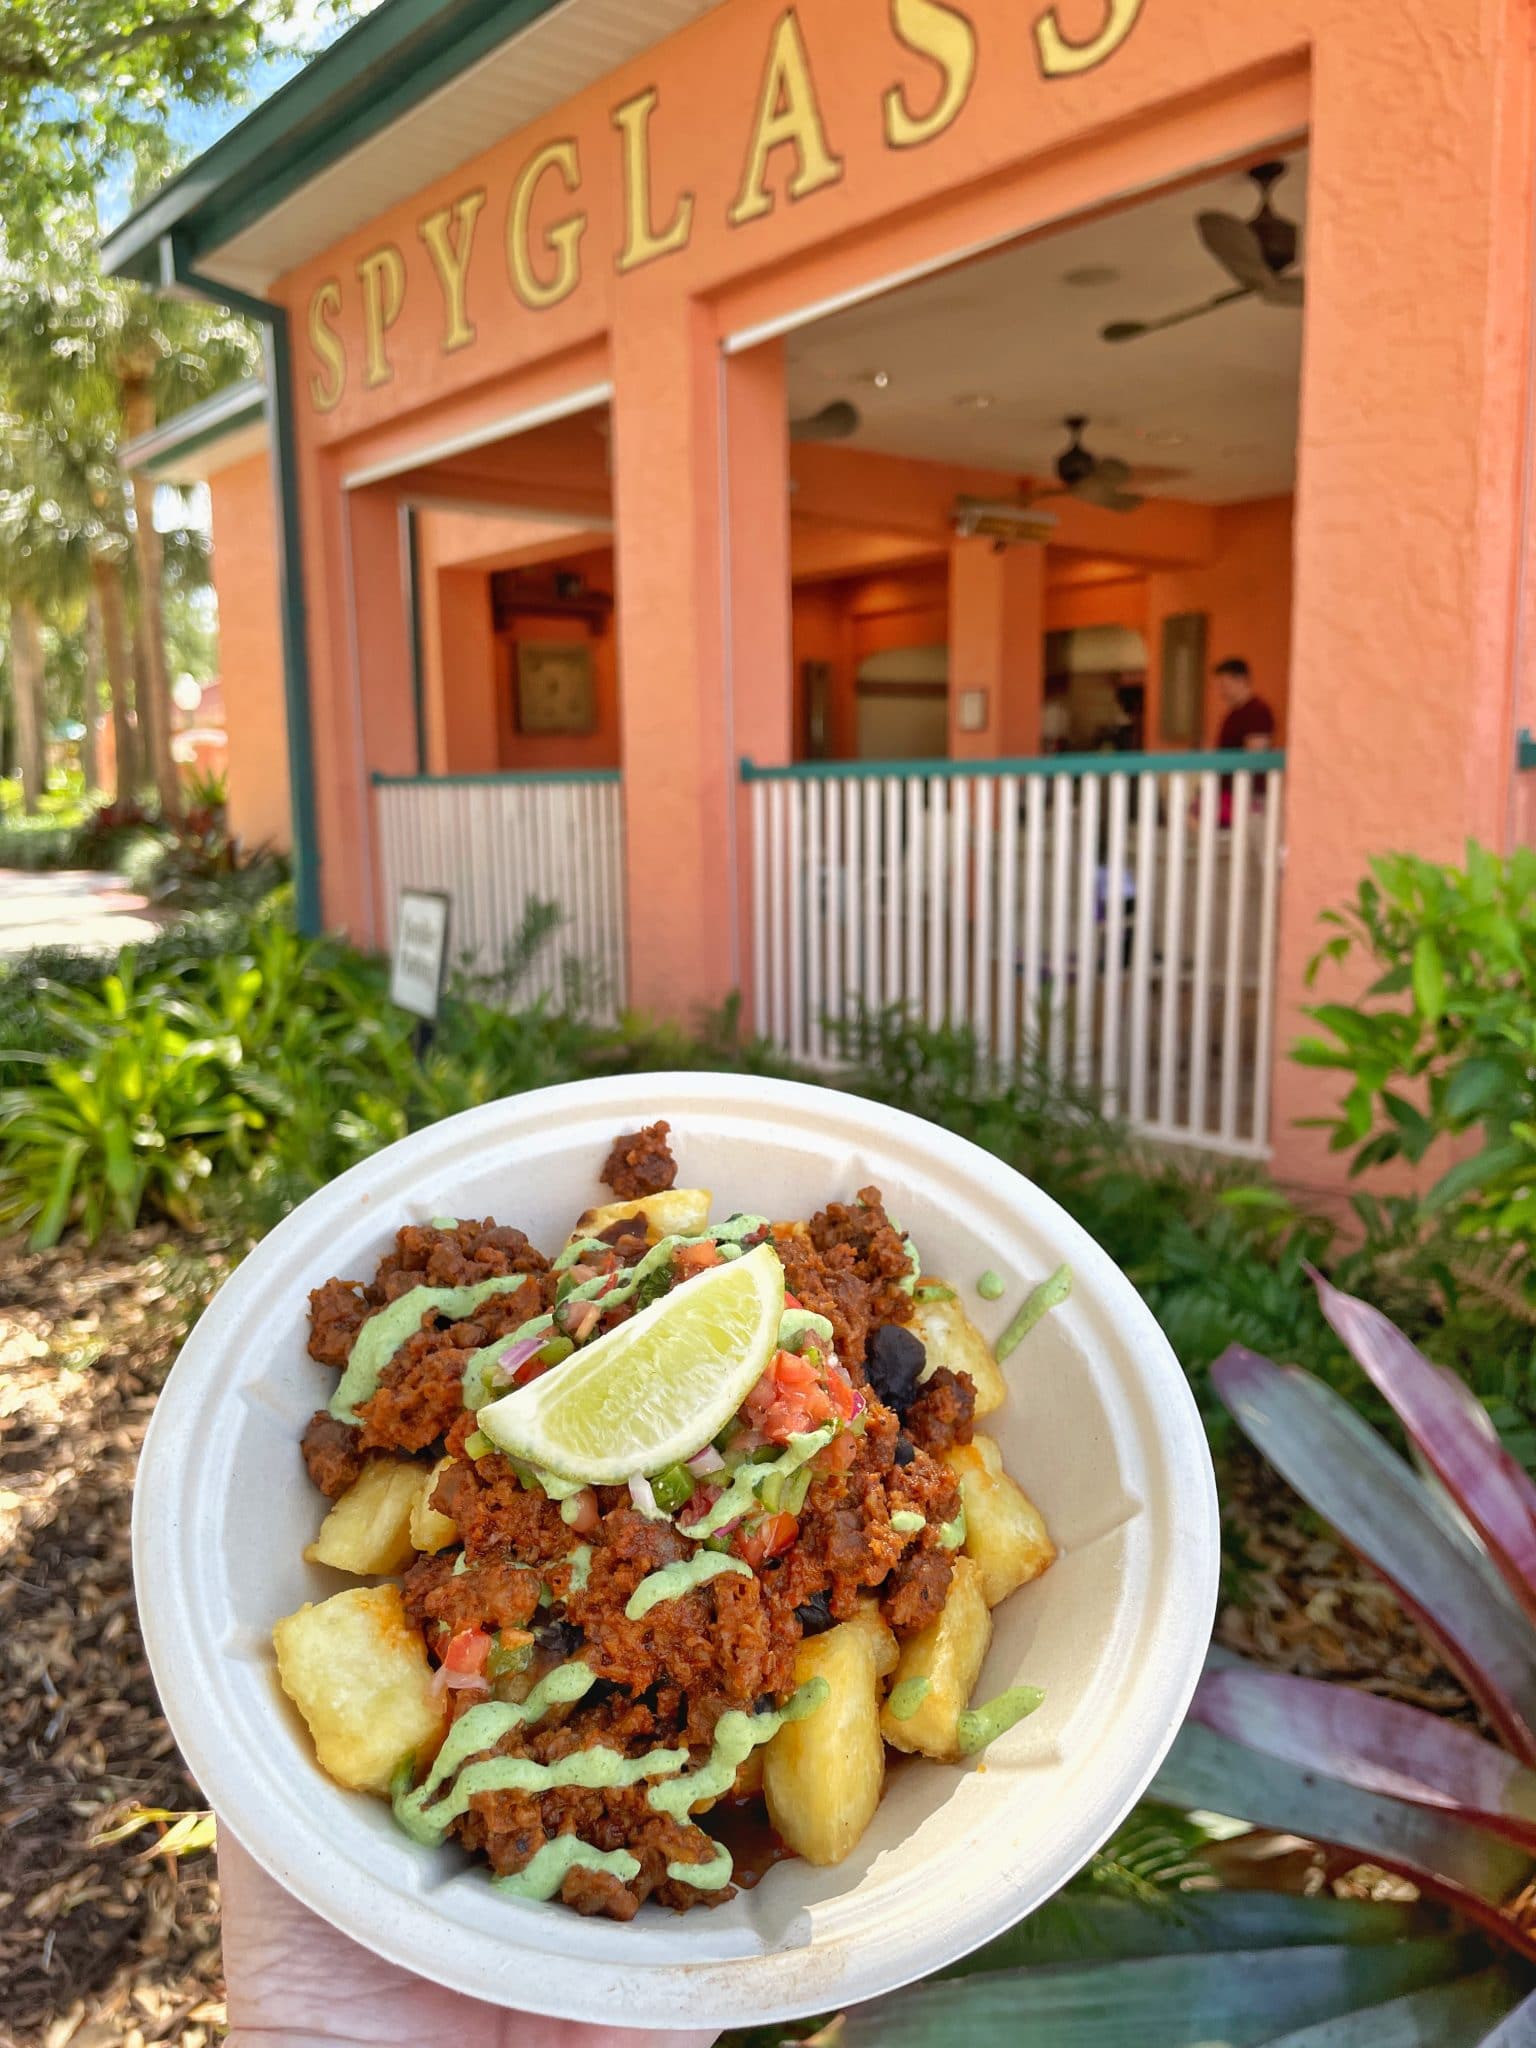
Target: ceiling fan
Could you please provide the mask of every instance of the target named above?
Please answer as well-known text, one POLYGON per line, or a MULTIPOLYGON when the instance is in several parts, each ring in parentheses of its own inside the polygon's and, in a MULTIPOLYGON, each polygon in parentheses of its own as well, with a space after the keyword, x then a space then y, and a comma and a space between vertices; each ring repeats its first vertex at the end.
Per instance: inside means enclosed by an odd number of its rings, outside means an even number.
POLYGON ((1044 540, 1055 521, 1049 516, 1034 511, 1047 498, 1071 495, 1099 508, 1121 513, 1132 512, 1145 502, 1143 496, 1126 488, 1135 475, 1130 464, 1114 456, 1097 456, 1084 446, 1082 436, 1088 424, 1087 416, 1073 415, 1063 420, 1071 439, 1054 463, 1055 485, 1031 490, 1019 500, 1000 504, 962 495, 955 504, 954 525, 960 535, 983 534, 1000 546, 1011 540, 1044 540))
POLYGON ((1248 174, 1260 194, 1258 209, 1248 220, 1210 209, 1196 215, 1197 232, 1206 249, 1234 281, 1233 286, 1199 304, 1153 320, 1112 321, 1101 330, 1101 339, 1114 343, 1125 342, 1197 318, 1244 298, 1257 298, 1266 305, 1298 310, 1303 304, 1304 280, 1291 269, 1297 259, 1299 240, 1296 224, 1273 211, 1270 190, 1286 173, 1287 164, 1277 159, 1252 167, 1248 174))
POLYGON ((861 423, 861 414, 855 405, 845 400, 836 400, 826 405, 814 414, 789 420, 789 440, 794 443, 844 440, 857 432, 861 423))
POLYGON ((1083 444, 1082 435, 1089 422, 1085 416, 1067 416, 1063 422, 1072 438, 1053 464, 1059 486, 1033 494, 1037 498, 1067 493, 1099 508, 1119 512, 1131 512, 1143 504, 1144 497, 1125 488, 1132 480, 1132 466, 1118 457, 1093 455, 1083 444))

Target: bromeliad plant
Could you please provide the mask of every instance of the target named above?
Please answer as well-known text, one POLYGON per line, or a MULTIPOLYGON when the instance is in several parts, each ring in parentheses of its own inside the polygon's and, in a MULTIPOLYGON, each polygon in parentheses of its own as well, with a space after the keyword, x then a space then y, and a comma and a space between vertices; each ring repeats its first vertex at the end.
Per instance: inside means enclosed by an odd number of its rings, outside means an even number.
POLYGON ((1393 1584, 1408 1609, 1438 1638, 1500 1740, 1403 1704, 1341 1686, 1261 1670, 1216 1652, 1151 1795, 1195 1818, 1219 1816, 1335 1851, 1332 1867, 1383 1869, 1407 1877, 1422 1896, 1414 1906, 1220 1889, 1221 1850, 1199 1853, 1160 1894, 1078 1882, 1019 1927, 935 1981, 839 2017, 812 2039, 831 2048, 1145 2048, 1475 2048, 1532 2048, 1536 2033, 1536 1486, 1500 1445, 1483 1407, 1455 1375, 1428 1362, 1380 1312, 1318 1280, 1321 1312, 1397 1416, 1423 1469, 1418 1472, 1321 1379, 1234 1346, 1213 1367, 1216 1386, 1241 1428, 1322 1517, 1393 1584))
MULTIPOLYGON (((1318 1300, 1331 1326, 1398 1417, 1419 1469, 1405 1461, 1338 1396, 1312 1376, 1233 1346, 1212 1368, 1217 1389, 1250 1440, 1346 1543, 1388 1580, 1409 1612, 1436 1639, 1499 1740, 1413 1707, 1344 1686, 1262 1671, 1219 1657, 1202 1680, 1187 1724, 1158 1780, 1157 1795, 1309 1838, 1408 1877, 1424 1896, 1449 1905, 1511 1955, 1536 1962, 1536 1487, 1501 1445, 1483 1407, 1455 1375, 1430 1363, 1383 1314, 1317 1277, 1318 1300)), ((1536 2041, 1536 2003, 1517 2037, 1536 2041)))

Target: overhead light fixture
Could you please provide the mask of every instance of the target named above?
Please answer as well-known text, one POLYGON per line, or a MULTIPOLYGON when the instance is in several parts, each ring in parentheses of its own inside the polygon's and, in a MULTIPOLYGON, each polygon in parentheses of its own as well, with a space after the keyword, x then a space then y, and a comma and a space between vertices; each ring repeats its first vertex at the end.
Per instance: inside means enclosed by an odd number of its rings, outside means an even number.
POLYGON ((1117 268, 1104 264, 1085 264, 1063 272, 1060 280, 1063 284, 1074 287, 1096 287, 1111 284, 1119 281, 1121 273, 1117 268))
POLYGON ((886 389, 891 381, 889 372, 884 369, 871 369, 858 374, 854 381, 882 390, 886 389))
POLYGON ((980 411, 990 408, 994 401, 991 395, 986 393, 972 393, 959 396, 954 401, 957 408, 980 411))
POLYGON ((1166 447, 1180 446, 1186 443, 1188 436, 1180 431, 1168 429, 1151 429, 1136 427, 1131 430, 1136 436, 1151 445, 1166 447))

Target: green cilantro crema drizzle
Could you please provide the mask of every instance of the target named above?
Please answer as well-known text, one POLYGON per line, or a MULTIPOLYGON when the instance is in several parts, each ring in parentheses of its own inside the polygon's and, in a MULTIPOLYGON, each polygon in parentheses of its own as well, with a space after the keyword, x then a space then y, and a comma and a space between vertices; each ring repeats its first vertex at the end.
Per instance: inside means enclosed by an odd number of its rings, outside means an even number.
MULTIPOLYGON (((391 1793, 394 1817, 405 1833, 426 1846, 437 1846, 479 1793, 508 1790, 535 1794, 565 1786, 599 1789, 652 1782, 647 1804, 685 1825, 693 1808, 728 1792, 745 1757, 787 1723, 816 1711, 829 1695, 827 1681, 819 1677, 798 1688, 782 1708, 751 1714, 732 1709, 720 1717, 709 1756, 692 1771, 687 1748, 659 1747, 632 1759, 601 1743, 545 1766, 526 1758, 482 1754, 514 1730, 538 1722, 552 1705, 579 1700, 597 1680, 587 1664, 575 1659, 552 1670, 519 1705, 487 1701, 468 1710, 452 1727, 420 1788, 410 1789, 411 1759, 402 1761, 391 1793)), ((559 1836, 542 1848, 524 1869, 499 1885, 519 1897, 552 1898, 571 1867, 610 1870, 626 1882, 640 1867, 627 1851, 600 1852, 573 1836, 559 1836)), ((710 1840, 710 1856, 702 1862, 669 1864, 669 1876, 702 1890, 722 1889, 731 1879, 730 1851, 710 1840)))
POLYGON ((907 1534, 919 1532, 925 1525, 925 1517, 915 1510, 901 1509, 891 1514, 890 1519, 891 1527, 899 1533, 907 1534))
POLYGON ((768 1463, 747 1463, 739 1466, 719 1498, 698 1518, 677 1525, 679 1533, 692 1540, 703 1541, 756 1507, 761 1496, 774 1490, 770 1482, 777 1478, 781 1489, 783 1482, 830 1442, 836 1431, 836 1422, 830 1422, 811 1432, 793 1435, 781 1456, 768 1463))
POLYGON ((958 1717, 958 1744, 962 1754, 973 1754, 986 1746, 1040 1706, 1045 1696, 1041 1688, 1030 1686, 1019 1686, 1007 1690, 975 1708, 962 1711, 958 1717))
POLYGON ((485 1301, 498 1294, 513 1292, 527 1284, 527 1274, 511 1274, 453 1288, 418 1287, 407 1291, 369 1318, 356 1334, 345 1370, 328 1406, 334 1419, 355 1425, 360 1419, 355 1410, 376 1392, 380 1378, 399 1348, 420 1329, 428 1313, 458 1321, 468 1318, 485 1301))
POLYGON ((584 1590, 588 1582, 592 1557, 592 1547, 584 1543, 576 1546, 570 1553, 567 1560, 570 1568, 569 1591, 576 1592, 584 1590))
POLYGON ((887 1701, 888 1711, 895 1720, 904 1721, 912 1717, 926 1698, 931 1688, 931 1679, 926 1675, 915 1675, 899 1682, 892 1690, 887 1701))
POLYGON ((570 1834, 562 1834, 543 1844, 523 1870, 492 1881, 495 1888, 516 1897, 547 1901, 558 1892, 567 1874, 576 1867, 610 1873, 625 1883, 638 1874, 641 1865, 628 1850, 602 1851, 570 1834))
POLYGON ((999 1363, 1003 1362, 1048 1312, 1064 1303, 1071 1294, 1072 1276, 1070 1267, 1064 1263, 1031 1291, 994 1346, 994 1355, 999 1363))
POLYGON ((447 1735, 422 1785, 412 1791, 407 1784, 393 1795, 394 1816, 403 1829, 415 1839, 429 1843, 441 1840, 446 1828, 425 1812, 441 1789, 467 1759, 491 1748, 512 1730, 538 1722, 552 1705, 573 1703, 583 1697, 597 1679, 590 1666, 578 1660, 559 1665, 536 1684, 522 1703, 489 1701, 478 1704, 459 1717, 447 1735))
MULTIPOLYGON (((798 1688, 782 1708, 751 1714, 738 1710, 726 1711, 716 1725, 713 1746, 707 1762, 685 1776, 652 1786, 646 1797, 651 1808, 685 1824, 695 1806, 718 1799, 731 1789, 740 1766, 755 1747, 770 1740, 784 1724, 813 1714, 829 1696, 830 1686, 819 1676, 798 1688)), ((728 1849, 707 1836, 713 1855, 704 1863, 669 1862, 668 1877, 702 1890, 722 1889, 730 1880, 734 1866, 728 1849)))
POLYGON ((630 1621, 640 1620, 661 1602, 680 1597, 720 1574, 733 1573, 753 1577, 751 1567, 743 1560, 727 1553, 700 1550, 690 1557, 667 1565, 642 1579, 626 1603, 625 1614, 630 1621))

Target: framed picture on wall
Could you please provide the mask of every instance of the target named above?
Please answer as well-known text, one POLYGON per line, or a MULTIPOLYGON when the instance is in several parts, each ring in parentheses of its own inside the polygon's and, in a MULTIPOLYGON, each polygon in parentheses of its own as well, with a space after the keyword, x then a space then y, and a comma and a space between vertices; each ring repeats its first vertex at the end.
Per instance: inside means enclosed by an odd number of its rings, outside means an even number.
POLYGON ((1162 622, 1159 736, 1163 742, 1197 748, 1202 742, 1208 617, 1204 612, 1188 612, 1166 616, 1162 622))
POLYGON ((590 645, 576 641, 518 641, 513 680, 516 729, 523 735, 587 735, 596 731, 597 717, 593 655, 590 645))
POLYGON ((829 751, 829 717, 832 674, 831 664, 825 661, 807 659, 801 665, 803 687, 804 753, 808 760, 826 759, 829 751))

